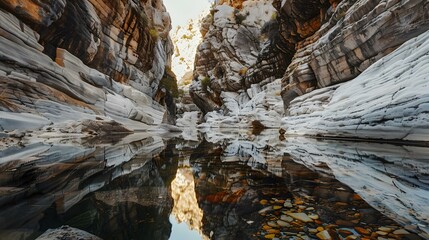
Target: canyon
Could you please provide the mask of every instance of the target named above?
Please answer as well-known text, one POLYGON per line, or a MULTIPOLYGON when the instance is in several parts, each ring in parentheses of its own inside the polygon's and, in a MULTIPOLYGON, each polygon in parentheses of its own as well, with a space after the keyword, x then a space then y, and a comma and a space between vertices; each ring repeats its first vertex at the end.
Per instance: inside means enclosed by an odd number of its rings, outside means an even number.
POLYGON ((429 2, 425 0, 209 0, 211 6, 184 25, 174 26, 167 0, 5 0, 0 2, 0 213, 0 239, 49 239, 66 236, 85 239, 169 239, 185 232, 197 239, 409 239, 429 239, 429 172, 428 168, 429 126, 429 2))
POLYGON ((66 132, 70 134, 145 131, 150 130, 181 131, 185 127, 200 125, 199 129, 218 129, 233 125, 242 128, 276 128, 288 134, 315 136, 425 141, 428 134, 428 96, 424 90, 427 86, 427 31, 429 27, 428 5, 427 1, 358 1, 348 0, 303 2, 271 0, 215 1, 210 11, 174 33, 174 44, 170 37, 171 21, 162 1, 117 1, 113 3, 86 0, 72 3, 66 1, 41 3, 37 1, 6 1, 2 3, 0 81, 2 87, 0 127, 4 131, 18 131, 66 132), (179 128, 174 127, 178 116, 179 128), (172 70, 172 62, 179 79, 172 70))

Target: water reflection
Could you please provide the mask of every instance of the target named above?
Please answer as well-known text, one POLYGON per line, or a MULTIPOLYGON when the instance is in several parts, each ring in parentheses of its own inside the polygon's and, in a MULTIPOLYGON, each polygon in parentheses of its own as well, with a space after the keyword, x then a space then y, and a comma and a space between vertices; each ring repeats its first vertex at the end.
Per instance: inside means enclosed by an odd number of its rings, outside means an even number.
POLYGON ((179 162, 179 166, 174 180, 171 185, 172 193, 172 197, 174 201, 174 205, 172 211, 172 217, 170 218, 170 222, 174 222, 172 234, 172 239, 208 239, 208 237, 203 234, 202 229, 203 211, 199 207, 196 195, 194 179, 192 170, 189 165, 188 161, 182 161, 179 162))
POLYGON ((257 136, 245 132, 236 134, 230 133, 207 133, 202 140, 195 142, 170 137, 145 134, 130 135, 111 143, 100 141, 66 141, 29 143, 26 147, 11 148, 0 151, 0 239, 34 239, 48 229, 67 225, 84 230, 105 239, 249 239, 272 238, 301 239, 330 237, 334 239, 373 238, 416 239, 429 237, 429 167, 428 163, 429 149, 422 147, 397 146, 385 144, 327 141, 302 138, 288 138, 283 141, 278 141, 278 134, 270 132, 257 136))

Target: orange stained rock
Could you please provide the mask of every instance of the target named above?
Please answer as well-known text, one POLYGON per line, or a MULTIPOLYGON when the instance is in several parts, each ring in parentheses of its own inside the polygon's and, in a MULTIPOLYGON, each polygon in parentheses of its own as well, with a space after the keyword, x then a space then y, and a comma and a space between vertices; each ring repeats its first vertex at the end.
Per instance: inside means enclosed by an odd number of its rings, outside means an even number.
POLYGON ((309 37, 309 36, 313 35, 316 31, 320 29, 321 24, 320 17, 318 16, 308 21, 310 22, 299 23, 298 21, 294 21, 297 26, 297 31, 299 35, 303 38, 309 37))
POLYGON ((275 234, 268 234, 264 236, 266 239, 273 239, 275 236, 275 234))
POLYGON ((270 234, 279 234, 280 232, 280 230, 276 229, 269 229, 266 231, 270 234))
POLYGON ((42 10, 42 6, 30 0, 2 0, 3 4, 6 5, 12 9, 20 9, 21 12, 25 12, 28 18, 32 21, 40 24, 45 16, 40 15, 45 11, 42 10))
POLYGON ((359 233, 363 235, 367 235, 371 234, 371 231, 367 229, 360 227, 355 227, 355 230, 359 233))

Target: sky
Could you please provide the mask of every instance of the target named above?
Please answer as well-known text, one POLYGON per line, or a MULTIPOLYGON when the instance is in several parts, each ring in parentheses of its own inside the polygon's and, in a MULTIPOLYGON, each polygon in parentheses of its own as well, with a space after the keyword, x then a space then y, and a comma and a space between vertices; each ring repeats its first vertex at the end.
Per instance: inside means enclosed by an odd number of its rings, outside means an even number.
POLYGON ((210 4, 213 0, 164 0, 164 5, 166 6, 167 10, 170 14, 172 21, 173 29, 179 25, 185 25, 189 19, 198 17, 203 11, 209 8, 210 4))

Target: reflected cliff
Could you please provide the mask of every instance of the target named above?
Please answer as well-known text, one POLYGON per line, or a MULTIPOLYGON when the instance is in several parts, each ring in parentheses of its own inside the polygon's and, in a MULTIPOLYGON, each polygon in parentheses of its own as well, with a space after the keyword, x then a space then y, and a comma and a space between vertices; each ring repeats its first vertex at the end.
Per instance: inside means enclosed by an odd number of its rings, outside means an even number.
POLYGON ((91 233, 105 239, 208 239, 317 238, 330 237, 334 239, 373 238, 417 239, 428 238, 429 184, 428 148, 359 142, 323 141, 304 138, 290 138, 280 141, 277 134, 267 131, 257 136, 247 132, 235 133, 205 133, 201 141, 185 141, 179 138, 144 134, 129 135, 108 143, 99 140, 42 142, 29 143, 24 147, 13 147, 0 151, 0 239, 34 239, 48 229, 68 225, 91 233))

